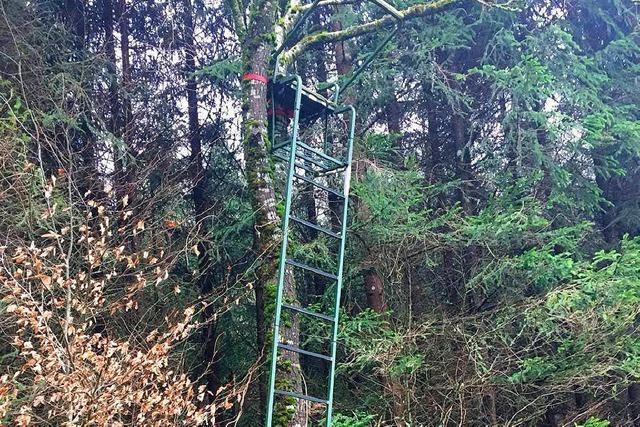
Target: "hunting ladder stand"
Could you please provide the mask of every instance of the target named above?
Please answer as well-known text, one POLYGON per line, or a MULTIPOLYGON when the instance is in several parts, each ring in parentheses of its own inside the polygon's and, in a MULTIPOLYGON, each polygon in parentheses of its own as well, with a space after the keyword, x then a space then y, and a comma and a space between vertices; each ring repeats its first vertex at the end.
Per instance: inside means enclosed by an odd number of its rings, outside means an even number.
POLYGON ((382 50, 399 29, 403 17, 394 7, 383 0, 369 0, 395 19, 396 26, 364 60, 359 68, 345 78, 346 82, 326 83, 317 91, 303 85, 302 78, 296 74, 281 73, 278 64, 279 56, 301 29, 304 22, 321 1, 315 0, 298 20, 281 45, 273 54, 274 74, 269 82, 270 138, 274 158, 285 162, 286 180, 282 226, 283 237, 279 262, 275 312, 266 415, 266 427, 273 427, 276 396, 304 400, 326 406, 325 426, 331 426, 339 314, 347 224, 349 192, 356 111, 353 106, 340 104, 340 96, 382 50), (328 374, 327 395, 322 398, 276 388, 278 371, 278 357, 281 351, 297 353, 329 364, 328 374), (316 275, 333 284, 332 313, 325 314, 300 305, 288 303, 283 299, 287 269, 297 269, 311 275, 316 275), (332 247, 337 251, 337 271, 327 271, 293 258, 289 253, 289 235, 292 224, 303 229, 311 230, 314 235, 324 235, 336 241, 332 247), (316 353, 288 344, 281 334, 283 323, 283 309, 306 316, 311 320, 328 323, 330 331, 329 354, 316 353), (342 206, 335 216, 340 218, 328 226, 318 224, 317 218, 302 218, 292 213, 292 202, 297 193, 296 185, 327 193, 327 199, 342 206), (345 141, 336 141, 328 128, 330 120, 338 116, 343 124, 345 141), (321 141, 301 140, 306 131, 319 122, 325 124, 321 141), (341 188, 333 188, 329 182, 328 175, 334 176, 333 182, 341 181, 341 188), (331 87, 333 94, 324 96, 319 91, 328 91, 331 87), (334 179, 342 172, 342 180, 334 179))

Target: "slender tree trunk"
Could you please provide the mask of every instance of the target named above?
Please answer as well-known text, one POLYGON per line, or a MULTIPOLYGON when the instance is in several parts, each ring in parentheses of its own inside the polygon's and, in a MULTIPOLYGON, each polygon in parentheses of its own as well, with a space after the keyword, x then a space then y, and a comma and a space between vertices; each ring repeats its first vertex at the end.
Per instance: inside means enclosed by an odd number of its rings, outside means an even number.
POLYGON ((65 23, 71 31, 75 38, 74 43, 78 51, 80 57, 84 54, 81 51, 85 48, 86 31, 85 30, 85 6, 83 0, 64 0, 64 15, 65 23))
POLYGON ((393 157, 399 157, 395 160, 401 168, 403 165, 404 161, 402 141, 403 141, 401 129, 402 117, 402 108, 393 89, 394 87, 394 83, 393 78, 389 78, 387 83, 391 93, 388 100, 385 105, 384 109, 387 127, 389 134, 392 134, 396 141, 394 141, 397 155, 393 157))
MULTIPOLYGON (((119 130, 118 118, 120 114, 120 109, 118 95, 118 83, 116 67, 115 39, 114 36, 114 10, 112 0, 102 0, 102 10, 103 26, 105 37, 105 52, 108 60, 107 67, 109 71, 109 96, 110 116, 108 122, 108 129, 114 136, 118 136, 119 130)), ((121 165, 117 155, 114 160, 116 169, 116 174, 121 165)))
MULTIPOLYGON (((406 406, 402 385, 399 380, 385 373, 381 373, 380 378, 391 405, 391 413, 395 425, 399 427, 408 425, 405 420, 406 406)), ((364 272, 364 284, 368 307, 375 312, 381 314, 387 312, 388 309, 384 294, 384 285, 382 280, 378 273, 373 268, 364 272)))
POLYGON ((429 151, 429 156, 425 156, 425 167, 424 172, 428 184, 432 184, 438 182, 441 176, 440 171, 442 161, 440 153, 441 145, 438 129, 436 103, 430 90, 424 94, 427 98, 427 144, 425 144, 425 152, 429 151))
MULTIPOLYGON (((200 273, 199 284, 200 291, 203 297, 209 296, 214 290, 212 272, 211 247, 207 240, 207 216, 212 204, 206 192, 207 183, 202 154, 202 141, 200 129, 196 78, 194 74, 196 72, 193 11, 191 0, 183 0, 184 16, 184 44, 188 124, 189 133, 188 138, 190 150, 190 173, 192 181, 192 195, 199 238, 197 247, 198 251, 198 261, 200 273)), ((213 319, 214 309, 213 305, 207 305, 203 313, 203 318, 206 325, 202 333, 203 353, 203 360, 206 367, 205 379, 208 390, 214 397, 221 384, 219 362, 221 358, 216 346, 218 338, 217 322, 213 319)))
POLYGON ((455 166, 456 176, 461 182, 458 192, 458 200, 466 213, 471 213, 470 198, 469 190, 471 186, 471 169, 470 154, 467 145, 467 129, 468 123, 463 116, 454 112, 451 120, 454 146, 456 158, 455 166))
POLYGON ((618 242, 620 235, 615 219, 617 215, 617 204, 619 200, 615 177, 607 176, 604 172, 599 169, 606 168, 603 159, 608 154, 601 151, 595 154, 593 162, 596 167, 596 182, 601 191, 604 202, 601 203, 602 211, 597 218, 599 227, 606 242, 612 246, 618 242))
MULTIPOLYGON (((393 92, 385 106, 385 115, 387 123, 388 132, 394 134, 398 137, 397 144, 400 148, 401 137, 400 139, 401 130, 402 112, 402 108, 400 104, 397 99, 395 92, 393 92)), ((388 85, 390 89, 394 87, 394 83, 393 79, 389 79, 388 85)))
MULTIPOLYGON (((129 22, 130 16, 127 4, 127 0, 118 0, 120 9, 119 20, 119 29, 121 36, 121 42, 120 46, 121 54, 122 82, 122 95, 121 132, 124 148, 123 152, 129 157, 133 157, 131 140, 132 124, 132 109, 130 96, 130 92, 132 88, 131 63, 130 58, 129 33, 129 22)), ((129 161, 126 166, 127 193, 131 199, 135 193, 135 183, 131 182, 134 177, 134 172, 133 163, 129 161)))
POLYGON ((627 394, 629 413, 634 427, 640 427, 640 384, 635 383, 630 385, 627 389, 627 394))
MULTIPOLYGON (((116 64, 116 56, 114 30, 114 5, 112 0, 102 0, 102 12, 103 26, 105 37, 105 51, 107 59, 107 68, 109 72, 109 83, 108 87, 109 97, 109 119, 107 123, 108 130, 116 141, 122 137, 122 114, 119 96, 118 74, 116 64)), ((114 168, 114 175, 113 179, 116 184, 116 203, 120 204, 125 193, 122 188, 122 184, 125 180, 124 174, 123 155, 119 141, 112 144, 114 168)), ((120 216, 124 217, 124 207, 121 208, 120 216)))
MULTIPOLYGON (((334 44, 334 54, 335 58, 336 70, 339 76, 343 76, 346 75, 352 71, 353 67, 349 52, 345 41, 340 41, 335 43, 334 44)), ((332 31, 340 31, 342 28, 342 23, 336 18, 332 19, 331 27, 332 31)), ((336 14, 340 11, 336 10, 336 14)))
POLYGON ((387 306, 384 294, 384 287, 382 279, 374 269, 369 269, 364 274, 364 283, 367 302, 367 306, 377 313, 383 313, 387 311, 387 306))
POLYGON ((123 101, 123 106, 122 135, 126 150, 130 150, 131 146, 130 128, 131 122, 131 114, 132 108, 129 93, 132 87, 131 66, 130 57, 129 34, 129 14, 127 0, 118 0, 120 5, 119 24, 119 28, 121 36, 121 55, 122 77, 123 101))
MULTIPOLYGON (((353 67, 349 50, 346 42, 341 41, 333 44, 334 59, 338 76, 344 76, 348 74, 352 71, 353 67)), ((331 215, 330 219, 333 228, 338 230, 341 226, 341 217, 342 201, 336 194, 328 193, 328 204, 331 215)), ((342 23, 335 17, 332 18, 331 27, 332 31, 338 31, 342 29, 342 23)), ((344 103, 348 104, 353 101, 352 96, 345 99, 344 103)), ((336 16, 338 13, 340 8, 335 8, 336 16)))
POLYGON ((128 229, 131 224, 135 224, 137 186, 136 181, 136 172, 132 161, 133 155, 131 148, 131 103, 128 92, 132 86, 129 38, 129 13, 126 0, 116 0, 116 14, 118 21, 118 29, 120 33, 120 51, 122 79, 120 89, 121 101, 111 107, 119 109, 114 122, 116 132, 115 136, 121 138, 121 146, 115 149, 116 164, 115 169, 115 184, 117 201, 120 207, 119 229, 122 230, 126 244, 133 250, 135 245, 133 237, 128 229), (127 210, 132 210, 135 214, 125 219, 127 210))

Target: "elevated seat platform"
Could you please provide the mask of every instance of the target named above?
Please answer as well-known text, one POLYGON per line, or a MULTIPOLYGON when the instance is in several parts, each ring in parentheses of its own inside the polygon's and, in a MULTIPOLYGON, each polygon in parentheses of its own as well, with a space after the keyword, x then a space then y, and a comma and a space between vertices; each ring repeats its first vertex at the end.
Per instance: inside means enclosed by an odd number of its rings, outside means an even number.
MULTIPOLYGON (((301 92, 302 94, 299 119, 306 122, 315 120, 327 112, 326 110, 331 113, 335 112, 338 107, 336 103, 330 100, 306 86, 302 86, 301 92)), ((273 92, 273 98, 278 99, 280 104, 293 106, 295 104, 296 90, 296 83, 295 79, 289 78, 282 78, 270 82, 270 88, 273 92)))

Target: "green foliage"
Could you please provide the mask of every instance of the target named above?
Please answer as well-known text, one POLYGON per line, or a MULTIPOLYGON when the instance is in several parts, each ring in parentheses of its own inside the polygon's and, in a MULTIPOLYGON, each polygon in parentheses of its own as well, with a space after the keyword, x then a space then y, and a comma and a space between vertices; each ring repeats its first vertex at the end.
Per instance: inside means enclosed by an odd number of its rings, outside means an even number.
POLYGON ((393 364, 389 370, 390 375, 394 377, 399 377, 403 375, 410 375, 416 372, 421 368, 422 368, 425 362, 424 355, 420 354, 412 354, 403 356, 395 360, 393 364))
POLYGON ((341 322, 339 336, 341 342, 349 354, 349 360, 341 365, 341 370, 357 371, 361 371, 376 365, 381 356, 388 353, 391 349, 397 346, 401 343, 401 336, 390 329, 384 314, 376 313, 371 310, 366 310, 353 316, 345 315, 341 317, 341 322))
POLYGON ((520 370, 514 373, 507 378, 507 381, 513 383, 522 383, 539 381, 544 380, 555 373, 557 371, 557 367, 552 363, 540 357, 535 357, 530 359, 526 359, 520 362, 520 370))
POLYGON ((593 417, 589 417, 585 423, 580 425, 576 424, 576 427, 608 427, 611 425, 611 421, 605 420, 595 417, 591 416, 593 417))
POLYGON ((391 159, 395 151, 395 143, 398 136, 375 133, 370 133, 361 142, 362 148, 367 158, 382 159, 391 159))
POLYGON ((367 414, 359 412, 357 412, 352 415, 347 415, 339 413, 335 414, 332 421, 332 427, 369 427, 375 419, 374 415, 367 414))
POLYGON ((637 314, 637 308, 640 303, 640 239, 624 239, 619 251, 599 251, 590 262, 581 264, 574 269, 574 278, 571 283, 552 292, 547 296, 545 305, 531 312, 530 321, 542 333, 559 344, 557 351, 547 356, 538 356, 522 361, 520 370, 510 376, 510 381, 517 382, 534 381, 551 376, 568 377, 575 375, 589 376, 594 375, 623 373, 633 378, 640 378, 640 373, 638 361, 640 342, 635 335, 627 335, 627 331, 634 330, 637 314))
POLYGON ((356 223, 352 226, 356 230, 366 227, 368 238, 371 242, 390 243, 397 239, 404 239, 410 236, 417 238, 423 238, 434 229, 444 224, 449 218, 455 214, 455 209, 443 216, 434 218, 426 206, 426 198, 430 195, 428 189, 424 185, 424 179, 416 169, 411 169, 404 171, 393 171, 383 167, 372 167, 361 180, 353 184, 352 191, 359 201, 367 207, 366 215, 361 218, 356 218, 356 223))

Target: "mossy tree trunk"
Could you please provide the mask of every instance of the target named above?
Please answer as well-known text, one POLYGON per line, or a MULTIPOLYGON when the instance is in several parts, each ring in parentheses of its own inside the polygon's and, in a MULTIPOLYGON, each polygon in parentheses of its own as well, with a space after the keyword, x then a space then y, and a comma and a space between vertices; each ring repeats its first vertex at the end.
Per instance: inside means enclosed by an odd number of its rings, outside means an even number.
MULTIPOLYGON (((252 197, 255 233, 254 251, 260 263, 255 271, 254 284, 256 307, 257 346, 261 364, 266 367, 268 349, 267 328, 273 311, 266 309, 266 302, 271 306, 271 301, 265 301, 265 292, 268 287, 275 288, 277 281, 277 271, 279 250, 282 238, 279 218, 276 208, 276 195, 270 158, 267 123, 267 84, 258 80, 244 80, 242 85, 243 95, 243 141, 245 153, 248 186, 252 197), (270 313, 267 319, 266 311, 270 313)), ((275 43, 276 1, 260 1, 255 2, 250 17, 250 22, 243 39, 243 65, 245 73, 251 72, 265 77, 270 75, 270 57, 275 43)), ((286 354, 279 364, 279 386, 290 391, 302 393, 302 383, 299 354, 286 354)), ((301 401, 279 403, 276 407, 278 425, 301 426, 305 425, 307 416, 307 405, 301 401), (295 407, 294 411, 288 411, 287 407, 295 407)), ((299 324, 297 319, 283 316, 282 339, 291 345, 299 346, 299 324)), ((266 369, 261 369, 258 379, 262 416, 266 409, 266 387, 268 376, 266 369)), ((283 297, 292 304, 297 300, 293 275, 288 270, 283 297)))

